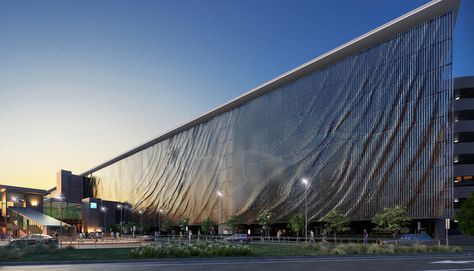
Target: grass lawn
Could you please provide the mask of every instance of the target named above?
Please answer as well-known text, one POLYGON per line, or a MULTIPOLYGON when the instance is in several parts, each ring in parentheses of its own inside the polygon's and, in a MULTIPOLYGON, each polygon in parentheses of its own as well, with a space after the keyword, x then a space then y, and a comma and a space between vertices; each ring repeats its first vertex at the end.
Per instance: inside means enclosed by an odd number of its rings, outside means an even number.
POLYGON ((49 252, 45 253, 35 254, 25 256, 18 259, 2 260, 5 261, 14 261, 18 262, 37 261, 59 261, 82 260, 105 260, 128 259, 132 259, 130 252, 131 248, 107 248, 105 249, 66 249, 58 250, 54 252, 49 252))

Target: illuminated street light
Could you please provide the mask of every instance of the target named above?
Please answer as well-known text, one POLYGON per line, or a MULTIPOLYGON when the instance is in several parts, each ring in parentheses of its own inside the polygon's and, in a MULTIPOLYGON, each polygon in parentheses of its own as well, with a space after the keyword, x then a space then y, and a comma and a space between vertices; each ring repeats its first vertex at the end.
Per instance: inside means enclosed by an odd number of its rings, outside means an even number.
POLYGON ((105 207, 103 206, 102 205, 101 210, 104 214, 104 231, 106 235, 107 231, 107 227, 106 229, 107 225, 106 221, 107 215, 107 210, 109 210, 105 207))
POLYGON ((123 207, 125 207, 121 204, 117 204, 117 208, 120 209, 120 236, 123 236, 123 224, 122 226, 123 220, 123 207))
POLYGON ((164 212, 163 211, 161 208, 158 210, 158 234, 160 234, 160 230, 161 226, 160 221, 160 214, 164 212))
POLYGON ((224 194, 220 191, 217 191, 217 195, 220 199, 220 222, 222 225, 223 221, 223 198, 224 194))
POLYGON ((308 222, 307 205, 308 205, 307 198, 308 190, 309 186, 309 182, 308 179, 304 178, 302 178, 301 181, 305 187, 306 188, 305 193, 305 242, 307 242, 308 228, 308 222))
POLYGON ((139 214, 141 215, 141 234, 143 237, 143 211, 141 210, 139 210, 139 214))

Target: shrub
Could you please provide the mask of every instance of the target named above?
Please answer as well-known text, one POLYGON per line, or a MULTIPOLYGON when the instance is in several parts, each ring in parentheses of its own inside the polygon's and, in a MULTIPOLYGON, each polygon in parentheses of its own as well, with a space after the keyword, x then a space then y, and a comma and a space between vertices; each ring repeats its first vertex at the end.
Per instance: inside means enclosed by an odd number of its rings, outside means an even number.
POLYGON ((249 247, 245 245, 222 243, 198 242, 200 243, 184 244, 180 245, 176 244, 161 244, 141 247, 131 250, 131 256, 139 258, 151 258, 174 257, 185 257, 208 256, 246 256, 251 255, 251 251, 249 247))
POLYGON ((367 245, 359 244, 343 244, 339 245, 325 244, 305 244, 300 247, 307 253, 314 255, 334 255, 357 254, 379 254, 412 253, 419 253, 436 252, 440 253, 447 252, 462 252, 462 248, 455 246, 448 246, 450 247, 440 246, 414 245, 412 246, 401 246, 393 244, 384 244, 386 245, 372 244, 367 245))
POLYGON ((9 260, 20 259, 31 255, 40 254, 50 254, 55 253, 60 249, 56 246, 50 245, 42 245, 26 246, 22 244, 16 244, 14 245, 8 245, 4 247, 0 247, 0 260, 9 260))

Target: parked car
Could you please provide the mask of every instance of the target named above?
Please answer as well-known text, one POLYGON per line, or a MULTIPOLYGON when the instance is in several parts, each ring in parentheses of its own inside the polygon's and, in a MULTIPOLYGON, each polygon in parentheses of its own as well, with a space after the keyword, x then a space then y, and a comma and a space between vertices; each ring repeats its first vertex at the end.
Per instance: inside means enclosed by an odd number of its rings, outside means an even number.
POLYGON ((386 244, 393 244, 406 245, 425 244, 427 245, 436 243, 435 242, 435 240, 431 238, 428 234, 424 233, 419 233, 421 234, 404 234, 398 239, 389 240, 385 240, 381 243, 386 244))
POLYGON ((143 235, 139 237, 142 241, 155 241, 155 237, 150 235, 143 235))
POLYGON ((32 234, 19 238, 10 240, 10 244, 15 245, 27 245, 25 246, 32 245, 52 245, 57 246, 59 241, 55 238, 49 235, 41 234, 32 234))
POLYGON ((245 243, 249 243, 251 240, 251 238, 246 234, 234 234, 224 239, 225 241, 232 242, 245 243))

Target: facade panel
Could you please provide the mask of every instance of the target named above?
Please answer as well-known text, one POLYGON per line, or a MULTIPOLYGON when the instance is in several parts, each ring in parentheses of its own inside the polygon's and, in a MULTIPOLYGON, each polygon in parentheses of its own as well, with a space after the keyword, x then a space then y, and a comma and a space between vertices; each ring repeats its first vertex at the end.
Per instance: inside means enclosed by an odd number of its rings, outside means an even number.
POLYGON ((221 223, 233 214, 250 223, 265 209, 275 213, 278 221, 286 221, 291 214, 303 211, 306 188, 299 183, 303 176, 312 182, 308 195, 310 221, 319 220, 332 209, 340 209, 353 220, 366 220, 385 207, 405 205, 413 218, 438 218, 449 216, 452 207, 453 153, 452 125, 450 121, 453 93, 451 75, 453 14, 449 13, 417 26, 370 48, 363 50, 263 95, 105 167, 89 174, 94 183, 94 197, 129 203, 136 209, 145 210, 145 214, 155 214, 161 207, 170 218, 189 217, 192 223, 198 223, 209 216, 221 223), (223 198, 217 197, 217 191, 223 192, 223 198))

